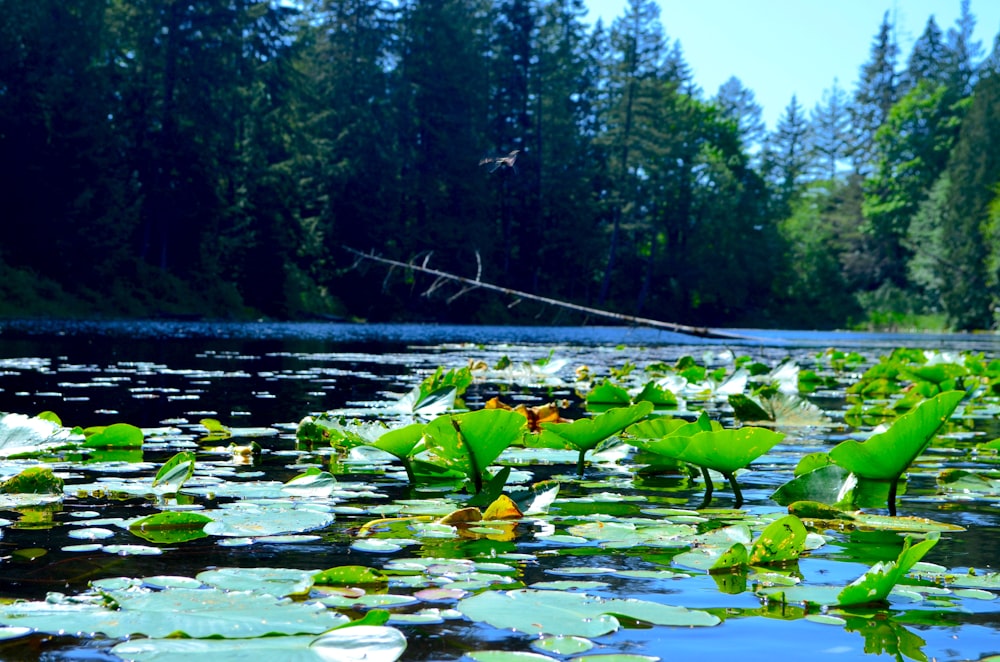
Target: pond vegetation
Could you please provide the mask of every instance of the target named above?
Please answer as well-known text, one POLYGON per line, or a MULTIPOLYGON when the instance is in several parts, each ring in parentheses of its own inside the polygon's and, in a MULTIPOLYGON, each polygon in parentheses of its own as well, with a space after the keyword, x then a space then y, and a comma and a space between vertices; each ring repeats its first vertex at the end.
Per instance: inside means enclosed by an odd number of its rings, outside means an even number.
POLYGON ((1000 407, 1000 360, 974 348, 949 349, 693 344, 424 343, 412 345, 312 344, 204 339, 137 341, 88 335, 80 345, 48 336, 4 340, 0 369, 0 492, 3 589, 0 607, 0 658, 88 655, 88 659, 235 659, 272 654, 284 659, 648 660, 698 654, 719 660, 738 648, 748 657, 814 653, 833 648, 896 659, 985 659, 1000 652, 995 557, 1000 480, 996 418, 1000 407), (59 346, 56 359, 31 351, 59 346))

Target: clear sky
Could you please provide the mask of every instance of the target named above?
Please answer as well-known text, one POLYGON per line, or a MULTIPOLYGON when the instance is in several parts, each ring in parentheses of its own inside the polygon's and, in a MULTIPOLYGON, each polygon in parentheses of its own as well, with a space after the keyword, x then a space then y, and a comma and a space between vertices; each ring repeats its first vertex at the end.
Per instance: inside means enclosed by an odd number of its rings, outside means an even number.
MULTIPOLYGON (((914 41, 922 33, 931 14, 943 32, 954 25, 960 11, 960 0, 660 0, 662 24, 669 40, 679 40, 696 82, 707 97, 714 96, 721 84, 734 75, 753 92, 771 130, 793 96, 809 112, 836 78, 840 87, 852 93, 862 65, 869 60, 871 47, 886 10, 894 19, 903 65, 914 41)), ((975 38, 983 43, 984 55, 992 49, 994 37, 1000 30, 1000 0, 970 0, 970 10, 977 20, 975 38)), ((607 26, 624 14, 627 0, 585 0, 590 11, 586 19, 593 24, 600 17, 607 26)))

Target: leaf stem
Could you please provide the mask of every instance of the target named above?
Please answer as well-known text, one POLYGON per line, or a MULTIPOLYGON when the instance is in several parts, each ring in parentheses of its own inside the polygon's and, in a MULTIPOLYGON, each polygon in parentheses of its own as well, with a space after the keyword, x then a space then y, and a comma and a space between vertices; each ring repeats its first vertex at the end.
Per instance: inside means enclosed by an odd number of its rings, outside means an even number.
POLYGON ((483 486, 482 476, 473 449, 467 442, 462 434, 459 422, 453 416, 450 421, 455 430, 459 444, 467 449, 474 487, 475 489, 475 494, 479 494, 482 490, 483 486))
POLYGON ((896 500, 898 485, 898 483, 900 476, 896 476, 891 482, 890 484, 887 501, 888 514, 892 517, 896 517, 896 500))
POLYGON ((736 479, 734 473, 728 472, 721 472, 725 478, 726 478, 733 490, 735 497, 734 508, 740 508, 743 503, 743 496, 737 480, 736 479))
POLYGON ((578 476, 581 480, 584 476, 585 462, 585 455, 588 449, 580 449, 577 466, 578 476))
POLYGON ((705 487, 705 494, 702 503, 699 508, 702 509, 707 508, 711 502, 714 489, 713 483, 710 476, 709 471, 706 467, 702 466, 701 471, 704 479, 705 487))

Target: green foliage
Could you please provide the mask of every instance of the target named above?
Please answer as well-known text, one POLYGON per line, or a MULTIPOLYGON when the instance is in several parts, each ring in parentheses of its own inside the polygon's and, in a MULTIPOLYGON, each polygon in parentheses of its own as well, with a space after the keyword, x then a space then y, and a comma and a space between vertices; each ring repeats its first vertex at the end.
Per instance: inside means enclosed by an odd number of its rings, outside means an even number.
POLYGON ((194 452, 183 451, 176 454, 163 464, 153 479, 152 486, 162 493, 168 494, 177 492, 194 473, 196 457, 194 452))
POLYGON ((0 482, 0 493, 5 494, 56 494, 60 495, 63 493, 64 481, 60 478, 54 475, 52 469, 48 467, 29 467, 12 477, 0 482))
POLYGON ((829 454, 833 462, 863 478, 895 481, 930 443, 941 426, 945 424, 966 393, 960 391, 949 391, 938 395, 898 418, 888 429, 871 437, 863 442, 847 440, 834 447, 829 454))
POLYGON ((650 414, 654 408, 651 402, 641 402, 630 406, 614 408, 588 419, 586 418, 567 423, 541 423, 543 441, 547 437, 557 437, 579 451, 578 472, 582 478, 584 470, 584 461, 586 452, 595 448, 604 441, 650 414))
POLYGON ((427 451, 441 467, 457 471, 473 483, 475 494, 482 491, 488 468, 504 450, 520 438, 526 425, 525 417, 515 412, 498 409, 473 411, 463 414, 441 416, 428 423, 423 432, 427 451))
POLYGON ((144 436, 142 430, 132 425, 125 423, 118 423, 90 433, 82 446, 89 448, 104 449, 122 449, 141 448, 144 440, 144 436))

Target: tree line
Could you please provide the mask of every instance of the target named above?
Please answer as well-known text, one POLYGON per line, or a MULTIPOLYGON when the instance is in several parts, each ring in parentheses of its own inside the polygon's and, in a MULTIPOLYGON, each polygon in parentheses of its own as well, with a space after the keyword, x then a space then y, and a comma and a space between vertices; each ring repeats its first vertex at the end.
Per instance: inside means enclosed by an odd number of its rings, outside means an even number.
POLYGON ((45 310, 40 301, 73 302, 60 309, 111 314, 184 313, 294 317, 333 313, 377 320, 430 319, 469 322, 578 323, 556 312, 493 295, 423 296, 434 284, 421 276, 358 263, 342 246, 430 266, 541 296, 686 324, 827 327, 898 324, 921 316, 939 316, 955 329, 992 328, 1000 287, 1000 55, 972 39, 975 20, 965 0, 957 23, 942 29, 932 16, 908 55, 900 52, 888 14, 877 28, 869 57, 851 88, 834 81, 815 108, 805 109, 794 96, 772 131, 765 126, 753 92, 733 77, 713 93, 700 89, 656 1, 632 0, 610 25, 588 23, 583 0, 198 0, 0 0, 0 161, 4 194, 0 234, 0 312, 45 310), (479 162, 519 150, 513 163, 479 162))

